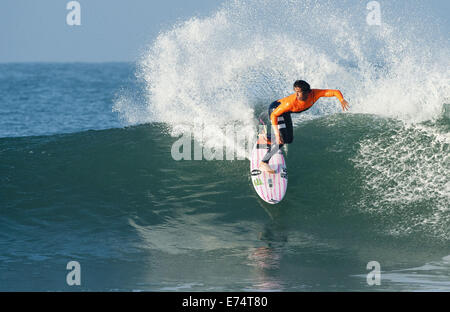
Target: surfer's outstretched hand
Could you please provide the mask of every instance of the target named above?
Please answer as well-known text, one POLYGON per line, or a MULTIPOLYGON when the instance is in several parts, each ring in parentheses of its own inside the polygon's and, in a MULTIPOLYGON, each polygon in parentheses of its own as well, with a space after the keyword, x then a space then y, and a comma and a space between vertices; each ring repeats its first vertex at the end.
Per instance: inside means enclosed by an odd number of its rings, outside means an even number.
POLYGON ((345 100, 344 99, 341 103, 341 104, 343 111, 347 111, 349 107, 349 105, 347 101, 345 100))

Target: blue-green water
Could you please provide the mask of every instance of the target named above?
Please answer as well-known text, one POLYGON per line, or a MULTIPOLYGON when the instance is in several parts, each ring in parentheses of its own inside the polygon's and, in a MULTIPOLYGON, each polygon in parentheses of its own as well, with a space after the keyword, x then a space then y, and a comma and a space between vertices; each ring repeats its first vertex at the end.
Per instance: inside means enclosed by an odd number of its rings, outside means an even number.
MULTIPOLYGON (((104 100, 96 100, 83 93, 84 83, 72 90, 78 105, 74 110, 87 114, 74 133, 24 136, 33 133, 52 133, 55 126, 35 120, 27 126, 14 127, 14 116, 47 110, 47 99, 33 101, 23 113, 19 111, 14 101, 3 103, 2 109, 10 113, 2 114, 0 148, 0 210, 0 290, 204 290, 208 291, 235 290, 327 291, 342 290, 449 290, 450 262, 449 237, 448 194, 408 201, 385 201, 377 188, 368 186, 371 167, 360 167, 365 156, 361 152, 361 144, 370 140, 389 145, 394 135, 414 138, 438 165, 439 157, 448 157, 449 143, 439 143, 435 137, 420 130, 405 129, 401 122, 362 114, 331 115, 304 122, 295 128, 295 143, 288 148, 287 159, 290 177, 287 196, 279 205, 271 206, 261 202, 253 189, 248 175, 249 163, 245 160, 223 161, 174 161, 171 156, 171 146, 177 138, 166 135, 164 124, 152 123, 123 128, 118 126, 113 114, 108 113, 109 97, 118 86, 110 81, 112 87, 104 92, 104 100), (69 287, 66 283, 66 264, 72 260, 79 261, 82 271, 82 285, 69 287), (369 287, 366 282, 367 262, 377 260, 382 268, 382 284, 369 287), (112 129, 80 131, 91 126, 112 129), (89 109, 94 112, 90 117, 85 111, 89 109), (95 115, 104 113, 97 122, 95 115), (434 222, 422 222, 434 217, 434 222)), ((131 69, 129 65, 53 65, 7 65, 8 79, 15 75, 23 84, 27 83, 24 72, 45 71, 56 94, 59 90, 57 76, 48 74, 53 71, 86 72, 97 76, 98 82, 114 67, 118 85, 126 80, 131 69)), ((427 182, 439 187, 439 173, 448 177, 447 162, 427 182)), ((411 170, 421 175, 421 156, 410 156, 411 170)), ((449 121, 444 118, 430 126, 447 134, 449 121)), ((42 115, 64 123, 68 115, 55 108, 58 113, 42 115)), ((381 188, 403 193, 387 178, 381 188)), ((35 99, 45 94, 39 86, 36 91, 28 90, 28 96, 35 99)), ((408 178, 406 171, 398 176, 399 183, 408 178)), ((2 94, 9 93, 2 80, 2 94)), ((417 192, 412 185, 409 192, 417 192)))

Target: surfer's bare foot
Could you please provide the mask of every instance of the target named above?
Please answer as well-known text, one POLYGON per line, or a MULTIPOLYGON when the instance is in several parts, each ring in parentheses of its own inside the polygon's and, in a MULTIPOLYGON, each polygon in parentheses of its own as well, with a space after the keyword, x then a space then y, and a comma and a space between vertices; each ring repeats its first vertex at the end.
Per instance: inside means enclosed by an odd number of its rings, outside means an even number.
POLYGON ((275 174, 275 172, 268 164, 264 162, 260 162, 259 168, 260 170, 271 174, 275 174))

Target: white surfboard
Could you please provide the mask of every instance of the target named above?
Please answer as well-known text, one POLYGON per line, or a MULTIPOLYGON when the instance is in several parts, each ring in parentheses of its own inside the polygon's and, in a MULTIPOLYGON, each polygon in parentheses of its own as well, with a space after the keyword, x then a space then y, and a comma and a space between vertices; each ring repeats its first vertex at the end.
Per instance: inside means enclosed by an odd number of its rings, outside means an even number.
POLYGON ((281 148, 270 160, 269 165, 275 172, 275 174, 270 174, 259 170, 259 164, 267 152, 269 147, 266 143, 265 136, 264 134, 260 134, 258 139, 253 148, 250 161, 250 170, 252 183, 258 195, 266 202, 270 204, 277 204, 284 198, 287 188, 288 178, 286 165, 281 148))

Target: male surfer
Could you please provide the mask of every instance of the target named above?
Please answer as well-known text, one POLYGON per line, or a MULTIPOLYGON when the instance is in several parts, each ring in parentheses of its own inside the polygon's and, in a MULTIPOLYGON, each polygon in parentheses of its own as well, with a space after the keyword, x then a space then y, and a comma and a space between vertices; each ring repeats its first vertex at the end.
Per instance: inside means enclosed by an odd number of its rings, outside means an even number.
POLYGON ((293 139, 293 131, 292 120, 290 114, 293 113, 299 113, 307 110, 321 97, 337 97, 341 103, 342 109, 347 111, 349 105, 339 90, 323 89, 311 89, 309 84, 302 80, 297 80, 293 85, 295 93, 272 103, 269 107, 269 115, 273 131, 275 135, 275 140, 264 157, 259 166, 260 169, 269 173, 275 173, 268 164, 271 157, 285 144, 290 144, 293 139))

